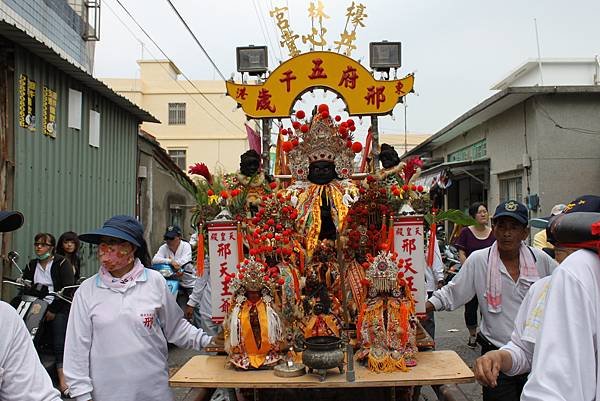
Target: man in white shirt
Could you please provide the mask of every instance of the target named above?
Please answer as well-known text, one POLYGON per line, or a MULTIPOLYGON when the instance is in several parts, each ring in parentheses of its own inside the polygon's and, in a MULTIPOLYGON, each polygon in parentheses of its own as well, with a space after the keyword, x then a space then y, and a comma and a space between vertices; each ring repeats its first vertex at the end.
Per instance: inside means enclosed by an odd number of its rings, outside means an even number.
MULTIPOLYGON (((444 279, 444 264, 442 260, 441 252, 438 244, 435 244, 434 249, 434 253, 432 262, 432 266, 425 266, 425 284, 428 298, 429 296, 430 298, 435 290, 442 287, 444 279)), ((427 313, 426 318, 421 319, 421 325, 434 340, 435 338, 435 320, 433 311, 427 313)), ((426 246, 426 261, 427 259, 427 250, 430 246, 426 246)))
MULTIPOLYGON (((22 319, 10 305, 0 301, 0 320, 2 327, 0 338, 0 400, 5 401, 61 401, 60 394, 53 386, 48 374, 40 362, 29 333, 22 319)), ((0 216, 0 232, 6 232, 15 230, 23 224, 23 217, 21 213, 17 212, 1 211, 0 216)))
POLYGON ((550 229, 556 241, 563 246, 580 248, 567 257, 554 274, 547 294, 544 316, 534 353, 531 374, 522 394, 522 401, 560 401, 570 400, 585 401, 600 400, 600 311, 598 306, 600 297, 600 212, 600 196, 583 196, 568 204, 565 213, 550 222, 550 229), (568 213, 568 209, 579 204, 595 208, 594 212, 568 213))
POLYGON ((195 267, 192 262, 192 250, 191 245, 187 242, 182 240, 182 232, 180 227, 176 226, 169 226, 164 235, 165 244, 161 245, 152 260, 152 264, 168 264, 173 267, 180 282, 180 289, 177 298, 177 302, 182 309, 185 310, 188 299, 194 288, 196 278, 195 267))
MULTIPOLYGON (((556 262, 543 252, 525 245, 523 241, 528 237, 528 211, 524 205, 515 201, 502 202, 497 208, 492 219, 493 232, 497 240, 491 247, 473 252, 465 262, 457 276, 448 284, 434 293, 427 303, 427 311, 455 310, 477 295, 482 316, 480 328, 479 341, 482 346, 482 354, 502 346, 508 342, 514 327, 514 321, 520 306, 531 284, 541 277, 549 276, 556 266, 556 262)), ((518 400, 526 377, 518 376, 511 377, 501 374, 498 379, 498 384, 495 388, 483 387, 483 401, 505 401, 518 400)))

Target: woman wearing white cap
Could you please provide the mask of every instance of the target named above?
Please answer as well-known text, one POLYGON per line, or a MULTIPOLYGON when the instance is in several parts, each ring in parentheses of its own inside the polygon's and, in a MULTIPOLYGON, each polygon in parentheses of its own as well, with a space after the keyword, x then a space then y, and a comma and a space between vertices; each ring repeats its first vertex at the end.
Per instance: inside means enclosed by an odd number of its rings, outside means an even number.
POLYGON ((201 349, 211 341, 211 337, 185 320, 182 312, 171 295, 162 276, 157 272, 145 268, 150 262, 141 224, 130 216, 114 216, 105 222, 101 229, 79 236, 82 241, 99 245, 98 256, 101 266, 100 271, 82 284, 75 296, 68 325, 65 352, 64 370, 71 395, 79 401, 132 401, 136 400, 153 401, 174 400, 168 385, 167 342, 186 348, 201 349))

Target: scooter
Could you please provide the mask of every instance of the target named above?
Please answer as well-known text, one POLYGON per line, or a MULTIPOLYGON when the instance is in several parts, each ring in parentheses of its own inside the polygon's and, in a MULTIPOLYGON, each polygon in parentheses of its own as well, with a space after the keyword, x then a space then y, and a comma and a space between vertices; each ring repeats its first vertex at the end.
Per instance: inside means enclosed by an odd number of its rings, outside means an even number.
POLYGON ((444 277, 444 283, 446 284, 452 280, 460 270, 462 265, 459 258, 458 254, 458 250, 452 245, 445 244, 442 253, 442 259, 445 266, 444 277))
POLYGON ((43 337, 43 324, 45 320, 49 304, 45 299, 48 296, 53 296, 71 304, 73 297, 65 295, 80 286, 78 285, 67 286, 56 292, 50 291, 46 285, 34 284, 29 280, 22 279, 23 271, 16 262, 20 256, 17 252, 11 251, 7 256, 12 265, 19 271, 21 276, 17 279, 3 278, 3 283, 15 286, 20 289, 20 293, 12 300, 11 304, 24 321, 42 363, 49 373, 51 377, 54 377, 54 356, 44 348, 43 337))
POLYGON ((178 293, 179 289, 179 281, 176 274, 174 270, 170 264, 154 264, 150 267, 154 270, 158 271, 165 279, 170 292, 176 297, 178 293))

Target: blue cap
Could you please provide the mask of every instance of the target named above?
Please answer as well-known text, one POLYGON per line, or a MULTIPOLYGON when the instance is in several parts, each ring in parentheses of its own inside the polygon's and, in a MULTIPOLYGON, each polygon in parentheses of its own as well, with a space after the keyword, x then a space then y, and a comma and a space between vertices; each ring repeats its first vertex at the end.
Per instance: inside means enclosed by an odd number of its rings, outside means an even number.
POLYGON ((528 221, 528 211, 527 207, 523 204, 517 201, 513 200, 502 202, 502 203, 498 205, 492 218, 492 222, 493 221, 500 217, 504 216, 513 218, 522 224, 527 225, 528 221))
POLYGON ((0 211, 0 232, 6 232, 13 231, 21 227, 24 221, 24 217, 20 212, 16 211, 0 211))
POLYGON ((592 212, 596 213, 600 212, 600 196, 588 195, 583 195, 568 203, 562 212, 566 214, 584 212, 592 212))
POLYGON ((124 240, 140 248, 146 243, 143 237, 144 229, 141 223, 133 217, 125 215, 116 215, 107 220, 104 224, 103 227, 92 232, 80 235, 79 238, 82 241, 94 244, 99 244, 101 237, 105 236, 124 240))
POLYGON ((171 240, 178 236, 181 237, 182 235, 182 231, 180 227, 178 226, 169 226, 166 231, 164 235, 164 239, 167 240, 171 240))

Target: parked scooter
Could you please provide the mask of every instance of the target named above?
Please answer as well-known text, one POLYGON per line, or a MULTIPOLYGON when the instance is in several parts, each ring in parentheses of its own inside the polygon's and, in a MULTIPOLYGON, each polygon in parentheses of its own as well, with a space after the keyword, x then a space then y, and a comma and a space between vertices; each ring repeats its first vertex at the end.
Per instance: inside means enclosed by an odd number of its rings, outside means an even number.
POLYGON ((171 293, 176 297, 178 293, 179 289, 179 281, 177 277, 176 273, 173 268, 170 264, 154 264, 150 267, 154 270, 158 271, 165 279, 168 287, 171 293))
POLYGON ((444 280, 445 284, 451 281, 459 272, 462 265, 459 258, 459 254, 457 248, 452 245, 445 244, 442 250, 442 259, 445 266, 444 276, 444 280))

